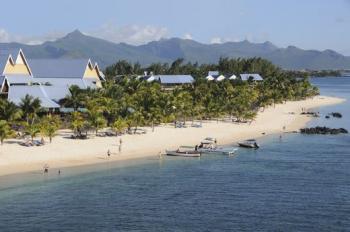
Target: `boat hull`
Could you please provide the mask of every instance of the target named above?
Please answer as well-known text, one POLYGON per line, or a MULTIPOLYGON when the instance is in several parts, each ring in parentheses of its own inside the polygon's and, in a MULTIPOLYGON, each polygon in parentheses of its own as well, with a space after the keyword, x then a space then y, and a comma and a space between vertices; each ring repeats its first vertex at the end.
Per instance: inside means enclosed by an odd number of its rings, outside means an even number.
POLYGON ((242 143, 238 143, 239 146, 245 148, 249 148, 258 149, 259 147, 259 145, 250 144, 242 143))
POLYGON ((231 151, 219 149, 200 149, 198 150, 202 153, 209 154, 220 154, 227 155, 234 154, 237 149, 234 149, 231 151))
POLYGON ((202 154, 198 152, 198 153, 181 152, 174 151, 166 151, 166 155, 171 156, 189 157, 200 157, 201 155, 202 154))

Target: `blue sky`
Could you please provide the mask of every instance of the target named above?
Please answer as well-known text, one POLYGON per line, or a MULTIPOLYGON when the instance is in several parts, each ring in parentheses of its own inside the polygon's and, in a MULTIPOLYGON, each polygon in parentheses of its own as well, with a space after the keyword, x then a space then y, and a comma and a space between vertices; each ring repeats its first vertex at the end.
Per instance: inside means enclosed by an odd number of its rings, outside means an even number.
POLYGON ((16 41, 34 44, 46 40, 52 40, 78 28, 82 32, 116 42, 125 42, 133 44, 140 44, 159 39, 173 37, 189 38, 206 43, 218 43, 228 41, 238 41, 246 39, 253 42, 263 42, 268 40, 279 46, 293 45, 307 49, 332 49, 350 56, 350 0, 209 0, 67 0, 17 0, 15 5, 13 1, 3 1, 0 17, 0 42, 16 41), (20 5, 19 9, 13 9, 20 5))

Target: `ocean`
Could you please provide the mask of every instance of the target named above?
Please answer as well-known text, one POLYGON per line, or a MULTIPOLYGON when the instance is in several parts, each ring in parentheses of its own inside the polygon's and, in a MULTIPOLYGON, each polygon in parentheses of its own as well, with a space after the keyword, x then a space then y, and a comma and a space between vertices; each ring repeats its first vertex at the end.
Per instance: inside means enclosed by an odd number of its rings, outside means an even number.
MULTIPOLYGON (((34 172, 6 177, 0 177, 0 231, 231 231, 350 231, 350 135, 327 136, 317 135, 284 134, 280 140, 279 135, 268 136, 259 140, 261 150, 248 150, 240 149, 236 156, 205 155, 199 159, 168 157, 163 159, 149 158, 125 162, 101 164, 82 168, 65 168, 60 176, 55 173, 44 175, 38 172, 34 172)), ((317 126, 342 127, 350 130, 350 104, 348 101, 342 104, 316 109, 322 116, 310 122, 308 126, 317 126), (341 112, 344 116, 340 119, 323 117, 330 112, 341 112)), ((322 95, 335 96, 350 99, 350 78, 316 78, 311 81, 319 87, 322 95)))

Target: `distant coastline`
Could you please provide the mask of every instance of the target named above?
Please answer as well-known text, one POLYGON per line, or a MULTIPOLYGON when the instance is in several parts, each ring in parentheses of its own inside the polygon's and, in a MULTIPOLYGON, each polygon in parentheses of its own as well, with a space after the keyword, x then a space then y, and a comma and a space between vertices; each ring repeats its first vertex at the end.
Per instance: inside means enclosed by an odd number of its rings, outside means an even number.
POLYGON ((342 71, 338 70, 305 70, 299 71, 293 70, 290 70, 286 71, 286 73, 292 76, 300 78, 301 77, 305 78, 308 77, 312 78, 317 77, 339 77, 343 76, 344 73, 342 71))

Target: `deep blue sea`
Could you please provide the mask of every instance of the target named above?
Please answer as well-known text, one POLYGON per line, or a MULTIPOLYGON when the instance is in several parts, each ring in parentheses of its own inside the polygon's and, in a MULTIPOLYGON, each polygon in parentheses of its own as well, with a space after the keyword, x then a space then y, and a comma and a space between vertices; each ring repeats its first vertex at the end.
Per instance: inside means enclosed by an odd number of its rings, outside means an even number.
MULTIPOLYGON (((199 159, 173 158, 166 157, 162 160, 151 158, 120 163, 110 163, 89 167, 64 169, 60 176, 50 170, 49 176, 36 172, 0 178, 0 231, 167 231, 350 231, 350 135, 328 136, 289 134, 279 139, 279 136, 269 136, 259 141, 262 146, 259 150, 240 150, 236 156, 208 155, 199 159)), ((346 102, 342 104, 316 109, 323 115, 309 124, 350 129, 350 103, 346 102), (324 119, 325 114, 336 110, 345 116, 341 119, 324 119)), ((312 80, 314 84, 320 87, 322 94, 350 99, 350 78, 320 78, 312 80)))

